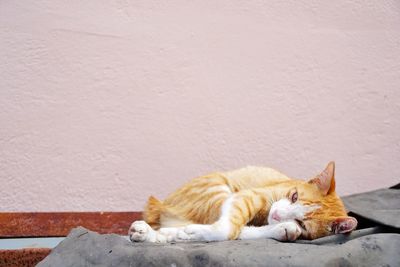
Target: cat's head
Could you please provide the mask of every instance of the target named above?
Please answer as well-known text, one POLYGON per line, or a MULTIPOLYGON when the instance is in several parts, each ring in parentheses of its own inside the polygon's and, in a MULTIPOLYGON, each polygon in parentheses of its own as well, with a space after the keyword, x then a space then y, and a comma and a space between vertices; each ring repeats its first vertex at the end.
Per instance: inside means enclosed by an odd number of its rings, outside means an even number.
POLYGON ((308 181, 295 181, 287 185, 285 197, 273 203, 269 212, 268 219, 269 224, 273 224, 284 221, 290 220, 294 220, 299 224, 302 229, 302 233, 301 238, 306 239, 313 239, 339 233, 348 233, 355 229, 357 225, 357 219, 347 216, 345 208, 342 202, 335 192, 335 166, 334 162, 330 162, 322 173, 308 181))

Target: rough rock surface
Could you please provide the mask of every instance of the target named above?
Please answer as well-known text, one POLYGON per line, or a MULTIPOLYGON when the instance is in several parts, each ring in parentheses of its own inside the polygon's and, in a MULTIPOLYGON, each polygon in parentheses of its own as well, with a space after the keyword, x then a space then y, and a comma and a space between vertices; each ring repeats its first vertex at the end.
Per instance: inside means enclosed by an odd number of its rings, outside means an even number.
POLYGON ((348 210, 359 219, 360 230, 354 231, 349 235, 338 235, 326 237, 310 241, 299 240, 295 243, 284 243, 269 239, 263 240, 212 242, 191 242, 167 244, 132 243, 124 237, 112 234, 101 235, 81 227, 72 230, 68 237, 53 250, 50 255, 37 266, 169 266, 173 267, 184 266, 400 266, 400 233, 399 224, 400 190, 395 188, 386 189, 345 197, 343 199, 348 210))
POLYGON ((389 189, 383 189, 377 190, 370 192, 358 194, 353 195, 344 197, 343 200, 347 209, 357 215, 380 224, 400 229, 400 184, 399 184, 389 189))
POLYGON ((48 266, 289 266, 400 266, 400 258, 397 254, 400 250, 400 234, 377 234, 360 237, 338 245, 324 245, 289 243, 284 243, 272 240, 233 241, 204 243, 197 242, 166 244, 132 243, 124 238, 115 234, 101 235, 81 227, 73 230, 67 238, 58 246, 52 252, 47 258, 37 266, 43 267, 48 266))

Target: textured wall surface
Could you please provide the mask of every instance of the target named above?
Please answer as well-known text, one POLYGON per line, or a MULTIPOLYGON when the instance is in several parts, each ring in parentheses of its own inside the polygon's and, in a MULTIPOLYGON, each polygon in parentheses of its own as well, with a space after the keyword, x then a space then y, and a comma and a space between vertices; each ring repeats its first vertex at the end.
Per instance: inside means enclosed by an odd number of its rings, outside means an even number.
POLYGON ((4 0, 0 4, 0 210, 27 211, 100 210, 140 210, 149 194, 162 198, 189 178, 217 170, 225 170, 248 165, 266 165, 274 167, 293 177, 311 177, 322 169, 330 159, 337 162, 337 190, 342 195, 389 186, 400 181, 400 1, 179 1, 18 1, 4 0))

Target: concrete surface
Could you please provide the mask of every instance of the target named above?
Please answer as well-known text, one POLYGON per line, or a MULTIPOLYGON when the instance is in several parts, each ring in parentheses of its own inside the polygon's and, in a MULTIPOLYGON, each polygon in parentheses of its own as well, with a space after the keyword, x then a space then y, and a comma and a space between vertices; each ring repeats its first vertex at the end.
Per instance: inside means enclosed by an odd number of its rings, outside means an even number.
POLYGON ((69 236, 54 249, 49 256, 36 266, 40 267, 55 266, 176 266, 300 266, 398 266, 400 262, 398 251, 400 247, 400 234, 376 234, 353 239, 343 244, 316 245, 312 244, 283 243, 270 239, 260 240, 213 242, 208 243, 202 242, 194 242, 170 244, 132 243, 116 235, 100 235, 82 228, 75 228, 69 236))
POLYGON ((291 176, 306 178, 318 173, 330 159, 337 162, 337 188, 341 195, 366 191, 396 184, 400 176, 400 32, 400 1, 389 1, 226 1, 76 1, 0 1, 0 180, 1 184, 0 211, 43 211, 140 210, 149 194, 162 198, 191 177, 217 170, 227 170, 250 164, 273 166, 291 176))
POLYGON ((27 248, 53 248, 59 244, 59 243, 65 239, 64 237, 48 237, 46 238, 1 238, 0 241, 0 250, 20 249, 27 248))

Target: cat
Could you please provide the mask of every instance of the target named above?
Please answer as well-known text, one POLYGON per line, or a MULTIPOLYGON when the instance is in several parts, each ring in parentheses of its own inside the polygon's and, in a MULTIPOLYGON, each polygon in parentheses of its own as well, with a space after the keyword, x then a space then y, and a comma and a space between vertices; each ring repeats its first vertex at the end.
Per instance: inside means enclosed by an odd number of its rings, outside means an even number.
POLYGON ((308 181, 293 179, 271 168, 261 167, 247 167, 229 172, 215 173, 193 179, 185 185, 170 195, 162 202, 151 196, 148 201, 143 214, 144 221, 133 221, 128 233, 132 242, 157 242, 161 243, 186 240, 199 241, 218 241, 240 239, 248 239, 271 238, 281 241, 293 241, 299 239, 314 239, 334 234, 351 232, 357 225, 357 220, 347 215, 344 205, 335 192, 335 163, 331 161, 321 173, 308 181))

